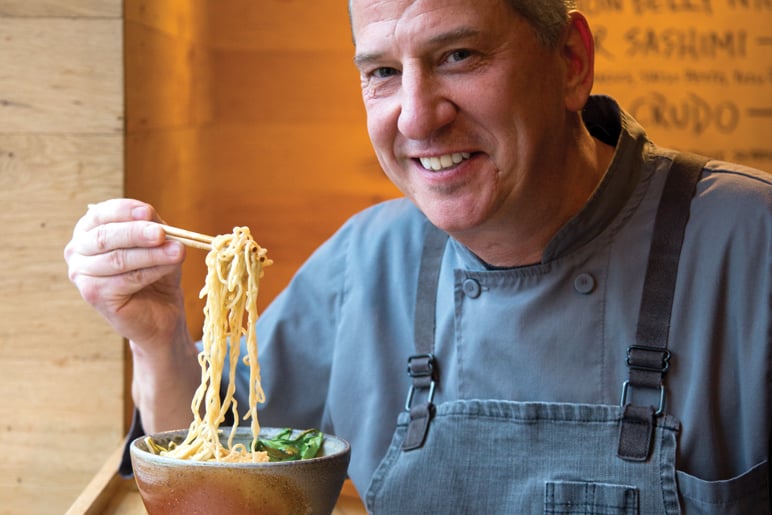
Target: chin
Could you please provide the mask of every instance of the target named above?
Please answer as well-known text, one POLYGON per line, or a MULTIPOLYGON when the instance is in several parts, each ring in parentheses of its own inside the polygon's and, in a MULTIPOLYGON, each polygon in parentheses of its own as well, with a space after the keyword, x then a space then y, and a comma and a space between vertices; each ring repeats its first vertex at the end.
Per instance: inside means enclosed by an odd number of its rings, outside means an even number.
POLYGON ((449 216, 438 215, 424 212, 433 224, 444 231, 450 234, 457 233, 461 233, 472 230, 479 226, 479 222, 471 216, 460 216, 456 213, 449 216))
POLYGON ((435 226, 445 231, 450 233, 469 230, 478 226, 483 222, 484 214, 480 209, 481 203, 479 200, 455 198, 433 199, 429 202, 415 202, 419 208, 435 226))

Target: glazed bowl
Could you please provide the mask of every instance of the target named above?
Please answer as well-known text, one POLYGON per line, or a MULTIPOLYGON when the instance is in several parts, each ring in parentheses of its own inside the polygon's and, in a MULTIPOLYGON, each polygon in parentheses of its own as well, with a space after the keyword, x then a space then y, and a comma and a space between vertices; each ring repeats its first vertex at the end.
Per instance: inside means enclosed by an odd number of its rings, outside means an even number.
MULTIPOLYGON (((345 478, 350 457, 350 446, 344 439, 325 434, 323 443, 316 457, 297 461, 257 463, 231 463, 201 462, 165 457, 149 452, 143 436, 130 443, 130 456, 138 489, 149 515, 179 514, 328 515, 332 512, 339 496, 345 478)), ((181 442, 187 434, 187 429, 150 435, 154 442, 166 448, 171 441, 181 442)), ((252 438, 250 428, 238 428, 234 443, 243 443, 248 446, 252 438)), ((282 429, 276 428, 261 428, 260 438, 270 438, 282 429)), ((221 428, 224 444, 231 428, 221 428)))

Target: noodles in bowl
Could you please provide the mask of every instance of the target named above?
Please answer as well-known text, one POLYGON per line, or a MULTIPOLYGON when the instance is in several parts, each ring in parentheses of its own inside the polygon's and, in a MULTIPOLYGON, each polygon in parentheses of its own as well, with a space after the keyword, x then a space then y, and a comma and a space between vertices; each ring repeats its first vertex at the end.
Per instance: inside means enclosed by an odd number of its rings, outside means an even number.
POLYGON ((340 492, 346 474, 350 453, 349 445, 344 440, 315 431, 297 431, 260 428, 256 405, 264 400, 260 377, 255 329, 259 283, 264 267, 271 265, 264 249, 257 244, 246 227, 236 227, 232 234, 216 236, 206 257, 207 275, 201 296, 206 297, 204 328, 199 363, 201 367, 201 381, 191 404, 193 419, 189 429, 156 434, 136 439, 130 446, 131 459, 138 488, 149 513, 268 513, 273 514, 330 513, 340 492), (235 395, 235 377, 243 337, 248 350, 244 360, 250 371, 248 411, 244 418, 250 420, 250 429, 238 427, 239 414, 235 395), (230 413, 235 422, 225 431, 219 427, 230 413), (226 362, 229 367, 229 377, 223 378, 226 362), (221 388, 225 379, 227 383, 223 396, 221 388), (282 444, 283 455, 274 448, 282 444), (292 450, 296 442, 299 450, 292 450), (291 461, 274 461, 285 458, 291 461))

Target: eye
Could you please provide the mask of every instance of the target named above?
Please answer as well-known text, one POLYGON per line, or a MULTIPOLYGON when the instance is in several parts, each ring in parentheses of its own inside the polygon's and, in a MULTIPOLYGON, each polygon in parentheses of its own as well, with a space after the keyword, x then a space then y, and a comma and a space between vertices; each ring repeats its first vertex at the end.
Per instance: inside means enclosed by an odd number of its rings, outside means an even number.
POLYGON ((472 56, 472 51, 465 49, 459 49, 451 52, 447 55, 446 61, 452 63, 456 63, 464 60, 472 56))
POLYGON ((395 76, 399 73, 395 68, 387 67, 379 67, 370 72, 371 76, 377 79, 383 79, 395 76))

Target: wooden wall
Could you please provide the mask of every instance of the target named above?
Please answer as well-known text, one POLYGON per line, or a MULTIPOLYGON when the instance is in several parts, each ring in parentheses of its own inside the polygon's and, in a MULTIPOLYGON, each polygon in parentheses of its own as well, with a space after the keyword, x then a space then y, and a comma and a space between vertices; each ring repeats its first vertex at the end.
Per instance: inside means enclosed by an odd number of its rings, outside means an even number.
POLYGON ((0 280, 0 395, 2 399, 0 439, 0 513, 63 513, 122 437, 123 372, 123 343, 81 299, 68 280, 62 252, 75 224, 90 202, 121 194, 123 178, 122 14, 120 0, 0 0, 0 198, 2 229, 0 280))

